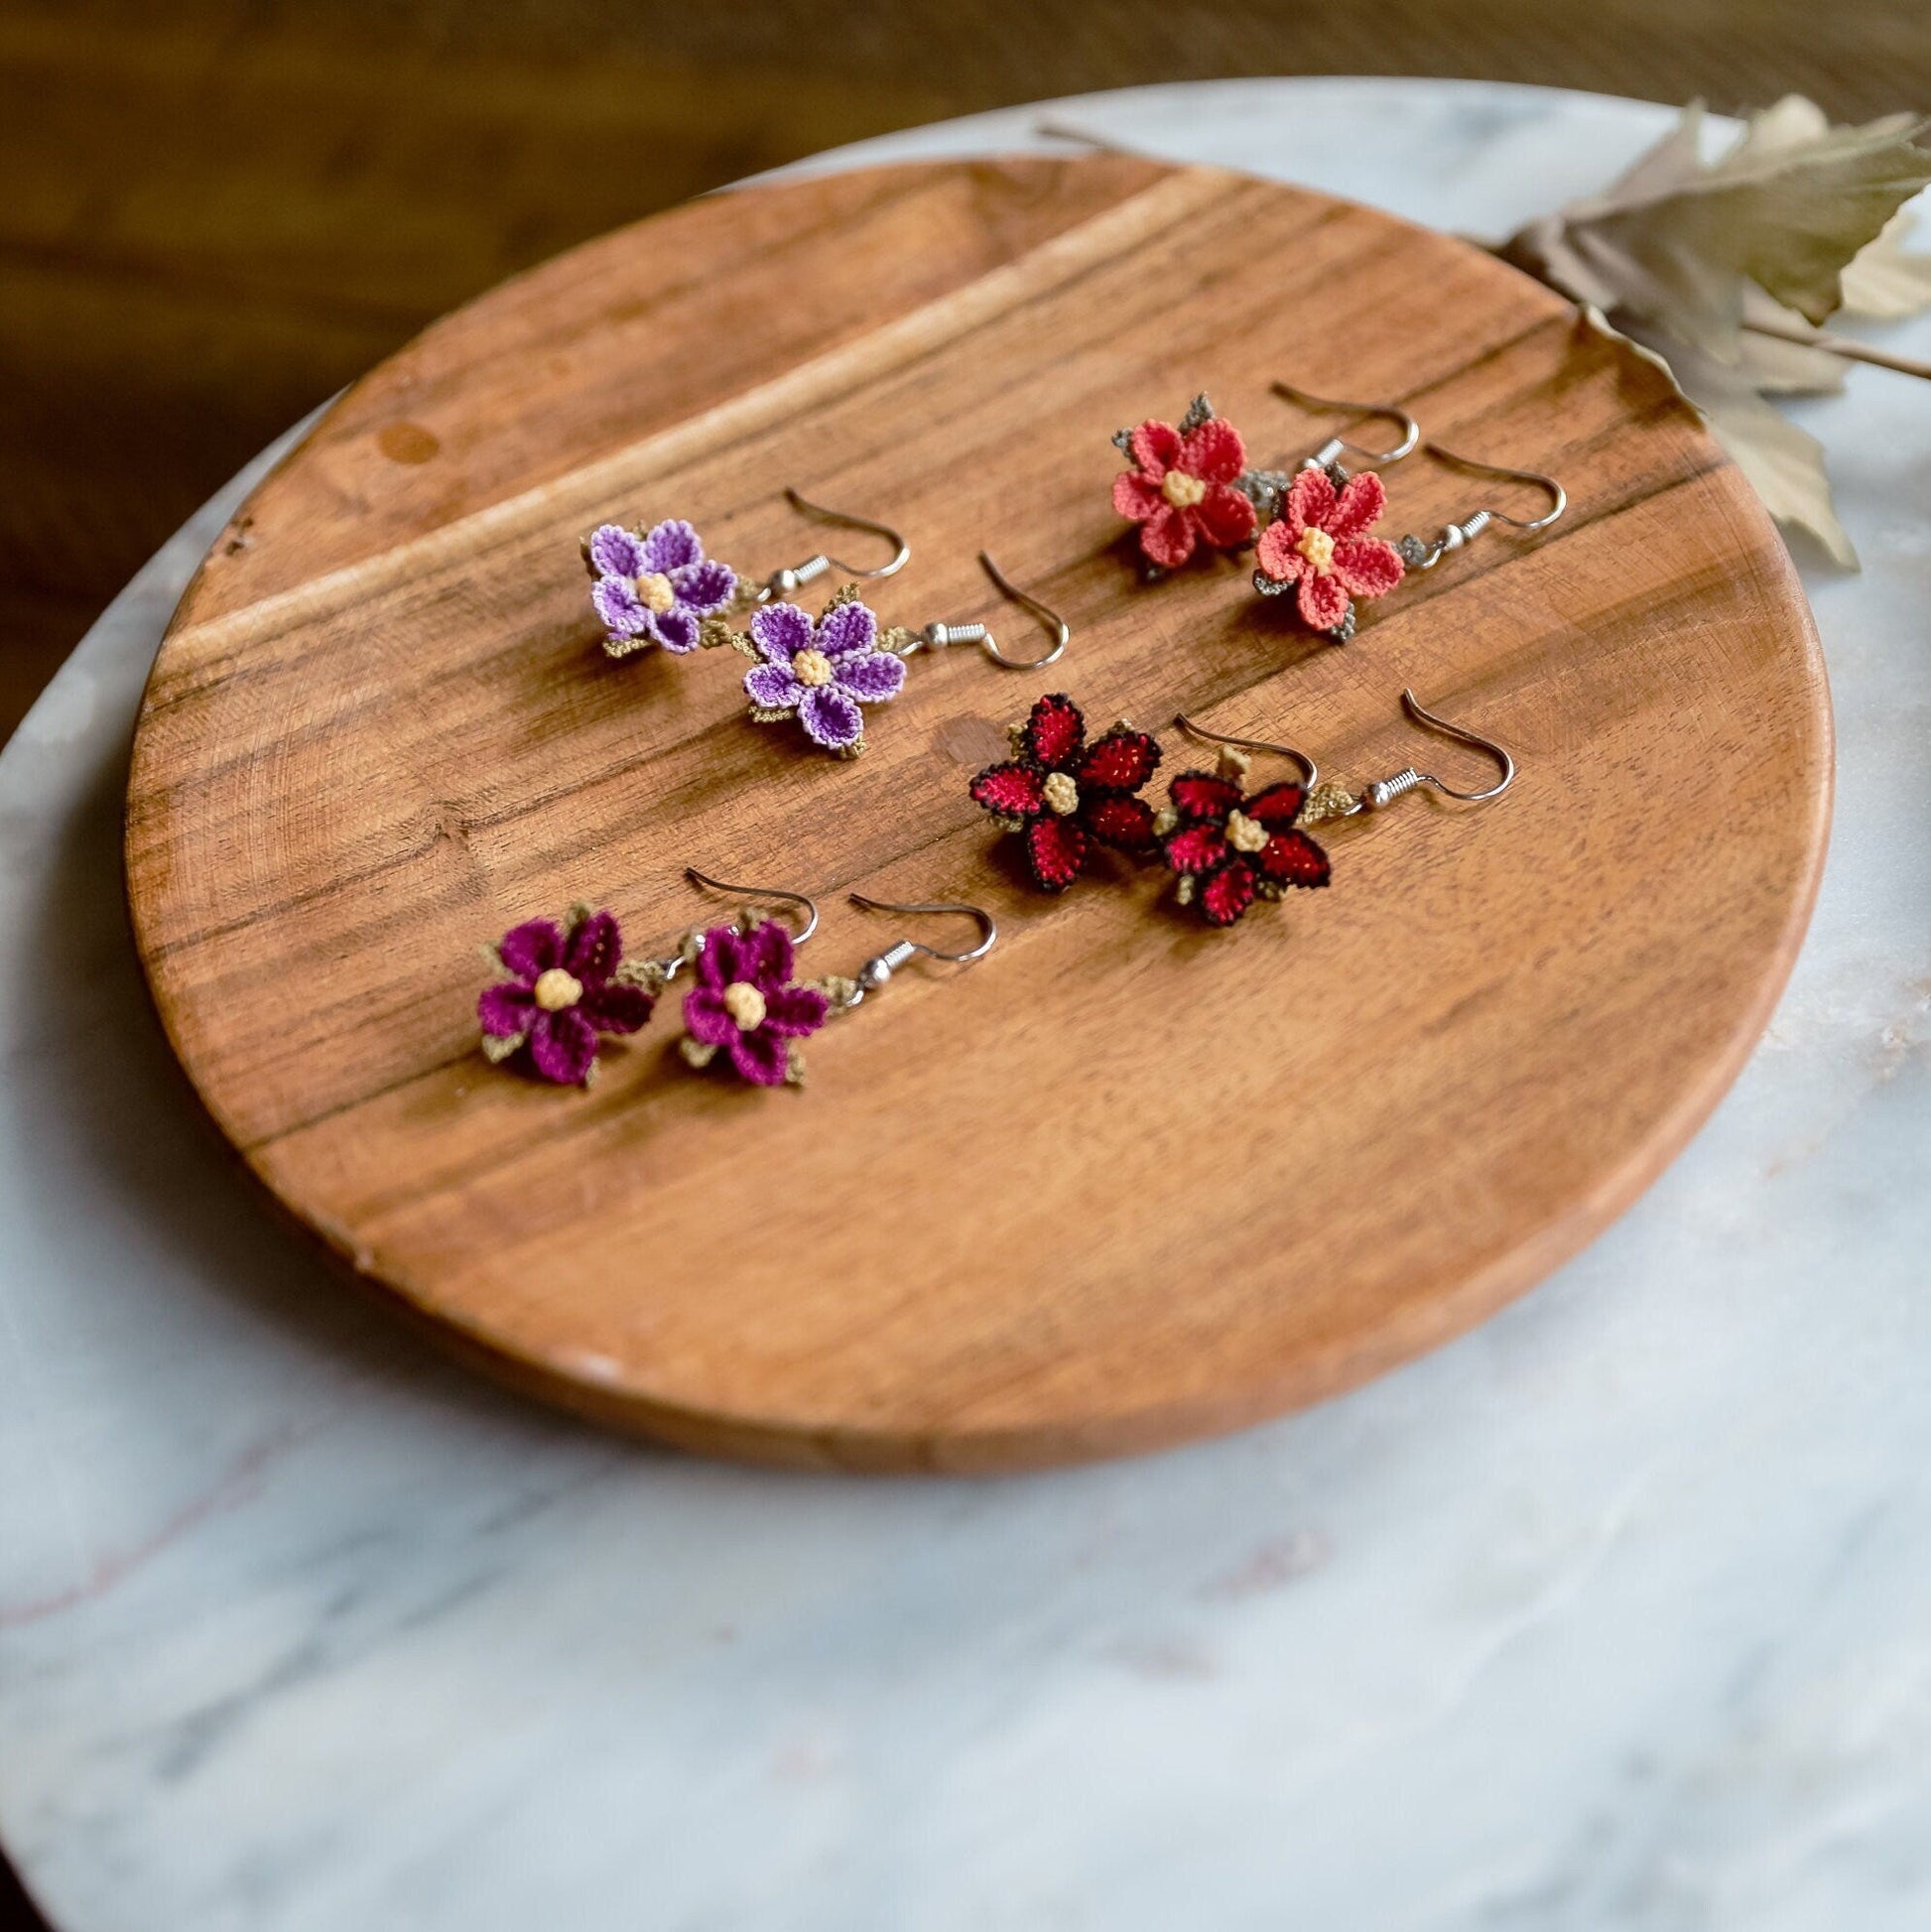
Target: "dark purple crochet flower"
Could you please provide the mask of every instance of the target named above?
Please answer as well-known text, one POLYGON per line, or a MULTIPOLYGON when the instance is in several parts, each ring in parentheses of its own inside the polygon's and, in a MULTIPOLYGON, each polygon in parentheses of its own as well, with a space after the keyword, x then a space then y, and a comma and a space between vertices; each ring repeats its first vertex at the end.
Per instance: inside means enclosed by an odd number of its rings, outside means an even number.
POLYGON ((613 524, 602 525, 584 542, 584 557, 595 579, 590 599, 607 630, 605 649, 619 658, 654 642, 679 655, 699 648, 702 619, 725 608, 736 591, 736 576, 722 563, 707 559, 697 532, 688 521, 673 519, 661 522, 641 536, 613 524))
POLYGON ((548 1082, 587 1085, 594 1072, 598 1033, 633 1034, 649 1020, 656 1000, 648 989, 618 976, 622 956, 620 928, 611 913, 579 908, 570 915, 568 929, 541 918, 511 928, 494 951, 511 979, 485 988, 477 1002, 486 1056, 498 1063, 525 1048, 532 1071, 548 1082))
POLYGON ((698 982, 684 999, 684 1017, 694 1061, 703 1064, 721 1048, 740 1077, 757 1085, 778 1086, 797 1079, 791 1042, 811 1035, 824 1025, 830 1008, 827 994, 816 987, 791 983, 795 952, 791 934, 781 921, 765 920, 744 931, 732 924, 708 930, 695 966, 698 982))
POLYGON ((786 601, 766 605, 753 615, 748 631, 763 661, 746 674, 744 684, 756 721, 772 722, 794 713, 812 741, 837 754, 854 756, 864 748, 861 705, 888 702, 901 691, 907 670, 903 658, 877 646, 877 619, 864 603, 848 598, 834 601, 815 626, 805 610, 786 601))

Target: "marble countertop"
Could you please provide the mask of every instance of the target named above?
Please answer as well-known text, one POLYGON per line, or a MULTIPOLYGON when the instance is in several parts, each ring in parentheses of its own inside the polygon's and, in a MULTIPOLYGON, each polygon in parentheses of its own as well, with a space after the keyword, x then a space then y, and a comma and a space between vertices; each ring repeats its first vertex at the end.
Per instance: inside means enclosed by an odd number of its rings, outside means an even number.
MULTIPOLYGON (((120 909, 118 819, 130 719, 163 624, 194 561, 252 477, 241 476, 145 569, 86 638, 0 759, 0 1836, 62 1932, 968 1932, 1645 1930, 1898 1932, 1931 1924, 1931 832, 1922 802, 1931 695, 1931 404, 1905 379, 1860 370, 1845 397, 1811 405, 1866 573, 1809 572, 1838 708, 1840 772, 1835 841, 1811 937, 1766 1041, 1711 1123, 1634 1212, 1536 1293, 1454 1346, 1321 1409, 1228 1440, 1138 1462, 1001 1481, 810 1480, 685 1461, 602 1436, 484 1387, 341 1288, 270 1212, 197 1112, 150 1017, 120 909)), ((1036 145, 1041 113, 1145 150, 1304 180, 1445 227, 1486 235, 1605 180, 1666 124, 1663 109, 1508 87, 1397 81, 1269 81, 1152 89, 946 125, 809 164, 1036 145)), ((1688 772, 1678 809, 1722 814, 1688 772)), ((1931 354, 1928 322, 1890 339, 1931 354)))

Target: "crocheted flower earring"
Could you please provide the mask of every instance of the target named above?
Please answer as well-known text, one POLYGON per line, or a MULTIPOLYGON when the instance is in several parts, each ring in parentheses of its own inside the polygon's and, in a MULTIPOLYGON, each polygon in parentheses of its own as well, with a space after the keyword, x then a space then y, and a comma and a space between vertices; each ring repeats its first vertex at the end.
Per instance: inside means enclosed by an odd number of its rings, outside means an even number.
POLYGON ((837 757, 854 758, 865 749, 862 707, 890 702, 905 686, 906 660, 922 651, 937 651, 954 644, 977 642, 993 661, 1009 669, 1032 670, 1055 662, 1070 642, 1070 626, 1052 610, 1005 578, 987 554, 979 553, 980 564, 1003 592, 1033 612, 1055 637, 1051 650, 1031 661, 1007 657, 985 623, 929 623, 917 632, 901 625, 883 629, 852 583, 839 588, 815 624, 803 608, 788 602, 770 603, 753 613, 746 631, 728 631, 728 641, 756 662, 743 681, 753 722, 770 723, 796 718, 810 742, 837 757))
POLYGON ((1482 791, 1459 791, 1412 765, 1355 793, 1338 783, 1319 784, 1315 761, 1291 747, 1212 732, 1182 714, 1175 724, 1223 748, 1218 771, 1180 773, 1170 785, 1170 804, 1157 818, 1162 859, 1178 876, 1174 895, 1179 903, 1196 905, 1206 922, 1222 929, 1236 923, 1256 898, 1279 900, 1289 888, 1327 886, 1332 873, 1328 854, 1307 833, 1310 826, 1380 810, 1422 786, 1465 803, 1485 803, 1500 797, 1514 780, 1514 760, 1502 746, 1426 710, 1406 688, 1400 702, 1412 720, 1493 757, 1501 774, 1498 783, 1482 791), (1303 782, 1277 783, 1251 795, 1242 794, 1249 750, 1282 755, 1302 767, 1303 782))
POLYGON ((869 569, 842 564, 821 553, 772 574, 754 587, 722 562, 708 558, 694 525, 682 519, 667 519, 644 532, 606 522, 582 540, 582 555, 592 581, 591 604, 605 627, 604 649, 618 659, 655 644, 679 656, 729 642, 726 612, 781 598, 836 570, 847 578, 872 580, 893 577, 909 559, 910 549, 898 532, 881 523, 816 504, 789 487, 785 497, 799 512, 878 536, 894 547, 888 563, 869 569))
POLYGON ((1114 434, 1112 441, 1133 466, 1117 474, 1111 487, 1114 511, 1136 526, 1143 578, 1153 581, 1188 563, 1200 547, 1223 551, 1236 550, 1252 542, 1257 520, 1256 504, 1245 488, 1245 443, 1231 424, 1216 416, 1206 394, 1196 395, 1178 426, 1152 419, 1114 434))
POLYGON ((1063 892, 1083 870, 1096 842, 1140 857, 1151 853, 1155 844, 1154 810, 1137 795, 1162 760, 1162 749, 1153 737, 1122 720, 1089 744, 1083 714, 1070 697, 1059 693, 1039 699, 1025 722, 1011 727, 1013 758, 983 769, 970 781, 969 796, 1004 830, 1021 837, 1031 878, 1040 891, 1063 892))
POLYGON ((538 1079, 557 1084, 589 1086, 595 1075, 598 1036, 634 1034, 651 1018, 657 989, 648 967, 623 960, 620 927, 611 913, 579 904, 570 909, 561 925, 546 919, 530 920, 510 929, 494 947, 484 949, 491 965, 509 976, 481 992, 477 1008, 484 1056, 495 1065, 519 1056, 538 1079))

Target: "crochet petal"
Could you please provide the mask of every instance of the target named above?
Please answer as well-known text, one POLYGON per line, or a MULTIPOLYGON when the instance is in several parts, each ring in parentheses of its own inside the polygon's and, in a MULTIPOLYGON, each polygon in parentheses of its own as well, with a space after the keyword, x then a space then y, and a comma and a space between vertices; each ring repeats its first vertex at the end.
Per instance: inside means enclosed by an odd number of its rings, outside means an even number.
POLYGON ((708 929, 694 968, 700 986, 718 990, 735 980, 745 977, 747 957, 743 940, 733 925, 724 925, 708 929))
POLYGON ((775 1087, 784 1085, 789 1065, 789 1050, 786 1038, 766 1024, 750 1032, 735 1030, 725 1045, 735 1071, 745 1080, 754 1084, 775 1087))
POLYGON ((1208 871, 1225 859, 1228 848, 1219 825, 1203 822, 1184 827, 1166 839, 1162 848, 1165 861, 1171 869, 1178 873, 1197 875, 1208 871))
POLYGON ((649 1021, 655 1006, 655 996, 643 987, 625 982, 613 982, 587 989, 578 1007, 597 1031, 625 1035, 638 1031, 649 1021))
POLYGON ((782 710, 795 708, 804 696, 805 688, 791 671, 788 663, 763 663, 752 668, 743 679, 743 689, 755 704, 765 709, 782 710))
POLYGON ((531 982, 544 971, 562 963, 565 937, 556 923, 548 920, 532 920, 519 925, 505 934, 497 949, 507 970, 518 977, 531 982))
POLYGON ((848 654, 837 660, 835 683, 837 688, 863 703, 887 702, 899 694, 906 680, 907 668, 903 659, 887 651, 873 650, 848 654))
POLYGON ((1252 870, 1244 860, 1236 857, 1209 876, 1203 884, 1196 901, 1208 923, 1224 928, 1236 922, 1255 898, 1255 885, 1252 870))
POLYGON ((1035 702, 1021 736, 1024 752, 1046 769, 1067 768, 1084 743, 1085 729, 1083 714, 1066 694, 1049 694, 1035 702))
POLYGON ((1042 773, 1035 767, 1026 763, 1008 762, 989 767, 979 772, 970 782, 969 795, 974 802, 996 817, 1022 820, 1036 817, 1045 810, 1042 773))
POLYGON ((1282 782, 1265 788, 1239 804, 1244 816, 1271 831, 1283 831, 1292 825, 1302 809, 1306 795, 1305 788, 1298 783, 1282 782))
POLYGON ((1229 484, 1213 483, 1195 511, 1203 534, 1209 543, 1221 549, 1236 548, 1252 539, 1258 515, 1250 498, 1229 484))
POLYGON ((1332 562, 1333 574, 1352 597, 1373 598, 1384 594, 1398 584, 1404 574, 1404 565, 1394 546, 1378 538, 1352 538, 1336 544, 1332 562))
POLYGON ((740 966, 735 976, 752 982, 768 995, 783 987, 790 978, 795 965, 795 943, 788 925, 778 919, 765 919, 740 940, 740 966))
POLYGON ((735 592, 737 580, 734 573, 725 565, 714 560, 702 560, 670 572, 673 590, 681 607, 700 617, 718 611, 730 601, 735 592))
POLYGON ((704 555, 702 544, 693 525, 682 519, 669 519, 657 524, 648 533, 643 542, 644 569, 650 572, 668 575, 674 571, 700 562, 704 555))
POLYGON ((1133 522, 1144 522, 1166 507, 1166 500, 1158 482, 1136 470, 1124 470, 1116 475, 1112 489, 1112 505, 1117 514, 1133 522))
POLYGON ((816 647, 827 655, 835 658, 872 648, 876 640, 877 624, 874 613, 861 602, 847 602, 827 612, 817 626, 815 638, 816 647))
POLYGON ((1099 793, 1086 801, 1078 815, 1080 822, 1095 840, 1129 852, 1143 853, 1151 850, 1154 844, 1154 815, 1152 807, 1141 798, 1099 793))
POLYGON ((767 994, 765 1025, 774 1033, 785 1038, 806 1037, 824 1025, 829 1011, 829 1002, 825 993, 812 986, 786 985, 767 994))
POLYGON ((1218 825, 1223 823, 1229 812, 1241 803, 1241 795, 1238 786, 1218 775, 1195 770, 1178 774, 1169 784, 1169 796, 1172 804, 1184 819, 1191 821, 1210 821, 1218 825))
POLYGON ((1299 887, 1319 887, 1329 884, 1331 872, 1330 860, 1321 846, 1305 833, 1291 830, 1275 834, 1252 859, 1253 866, 1263 878, 1273 883, 1299 887))
POLYGON ((1183 439, 1177 464, 1182 470, 1207 482, 1221 484, 1230 483, 1245 467, 1244 442, 1232 425, 1223 419, 1213 418, 1198 426, 1183 439))
POLYGON ((793 655, 811 646, 813 630, 811 619, 803 609, 789 602, 777 602, 760 607, 750 619, 749 632, 754 642, 768 660, 788 666, 793 655))
POLYGON ((482 1033, 495 1038, 513 1038, 528 1032, 538 1010, 530 987, 511 982, 503 982, 486 987, 478 998, 477 1011, 482 1033))
POLYGON ((1178 569, 1189 561, 1196 546, 1198 520, 1193 511, 1164 503, 1162 508, 1149 520, 1138 527, 1141 552, 1153 563, 1165 569, 1178 569))
POLYGON ((1273 581, 1292 582, 1301 578, 1307 567, 1306 560, 1297 548, 1298 536, 1286 520, 1276 520, 1260 536, 1256 549, 1257 568, 1273 581))
POLYGON ((609 631, 619 636, 630 637, 644 634, 649 626, 649 612, 638 596, 633 583, 628 579, 610 575, 594 582, 590 595, 594 609, 609 631))
POLYGON ((1051 892, 1063 891, 1077 876, 1085 862, 1089 843, 1086 832, 1073 820, 1046 816, 1031 822, 1023 837, 1030 874, 1038 888, 1051 892))
POLYGON ((1348 593, 1337 577, 1310 571, 1299 580, 1298 603, 1302 619, 1311 629, 1327 632, 1338 627, 1346 620, 1350 605, 1348 593))
POLYGON ((1332 481, 1325 470, 1317 467, 1303 467, 1296 475, 1288 491, 1285 518, 1292 540, 1297 540, 1311 527, 1326 529, 1338 506, 1338 498, 1332 481))
POLYGON ((652 628, 658 642, 672 654, 685 655, 697 651, 700 639, 698 618, 687 610, 674 607, 668 611, 652 614, 652 628))
POLYGON ((580 1084, 586 1079, 596 1055, 596 1033, 588 1020, 575 1008, 557 1012, 538 1012, 529 1035, 529 1053, 535 1069, 543 1078, 557 1084, 580 1084))
POLYGON ((1336 509, 1324 525, 1339 545, 1344 539, 1358 537, 1365 533, 1384 513, 1386 502, 1385 487, 1379 473, 1364 471, 1352 476, 1340 495, 1336 509))
POLYGON ((1130 444, 1133 459, 1156 484, 1162 480, 1169 469, 1175 466, 1182 449, 1182 440, 1178 431, 1171 425, 1155 420, 1148 420, 1137 427, 1132 434, 1130 444))
POLYGON ((1160 761, 1163 752, 1155 739, 1147 732, 1114 726, 1097 738, 1072 768, 1072 774, 1079 786, 1099 786, 1110 790, 1135 791, 1145 784, 1160 761))
POLYGON ((621 959, 621 937, 618 922, 607 910, 588 914, 568 936, 562 963, 565 968, 586 986, 600 985, 607 979, 621 959))
POLYGON ((643 568, 641 548, 630 532, 615 524, 605 524, 597 528, 588 539, 586 547, 590 564, 599 575, 634 578, 643 568))
POLYGON ((806 691, 798 706, 798 715, 808 736, 816 743, 830 751, 847 750, 861 739, 863 728, 862 714, 856 702, 836 686, 821 686, 806 691))
POLYGON ((723 1046, 739 1029, 723 1003, 721 989, 708 986, 698 986, 686 994, 683 1004, 683 1015, 686 1031, 692 1039, 704 1045, 723 1046))

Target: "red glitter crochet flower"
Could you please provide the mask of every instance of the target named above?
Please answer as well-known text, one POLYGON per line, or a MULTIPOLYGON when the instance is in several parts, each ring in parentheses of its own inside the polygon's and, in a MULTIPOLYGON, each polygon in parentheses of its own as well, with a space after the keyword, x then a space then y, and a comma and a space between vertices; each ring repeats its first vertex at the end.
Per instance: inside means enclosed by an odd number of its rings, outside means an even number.
POLYGON ((1368 471, 1351 477, 1340 490, 1328 470, 1307 466, 1296 475, 1287 496, 1283 515, 1262 533, 1257 547, 1254 585, 1261 593, 1273 596, 1298 583, 1298 612, 1311 629, 1352 635, 1354 598, 1377 598, 1393 588, 1405 574, 1402 559, 1392 544, 1365 534, 1385 511, 1385 490, 1379 475, 1368 471))
POLYGON ((1323 848, 1295 826, 1306 800, 1305 786, 1280 782, 1245 798, 1231 777, 1191 770, 1174 777, 1169 790, 1175 827, 1160 839, 1163 859, 1182 878, 1181 897, 1197 902, 1206 921, 1220 928, 1236 923, 1256 896, 1277 900, 1289 887, 1319 887, 1330 883, 1330 862, 1323 848))
POLYGON ((643 987, 620 976, 622 950, 619 924, 609 912, 577 907, 569 914, 567 929, 548 919, 530 920, 511 929, 494 950, 510 979, 485 988, 477 1000, 485 1054, 496 1063, 526 1049, 531 1070, 550 1083, 587 1085, 594 1074, 598 1034, 633 1034, 651 1018, 655 996, 643 987))
POLYGON ((1022 834, 1030 875, 1040 889, 1056 893, 1067 888, 1085 865, 1094 840, 1136 854, 1149 852, 1155 843, 1152 808, 1135 795, 1158 766, 1163 752, 1151 735, 1118 723, 1088 745, 1083 715, 1069 697, 1058 693, 1038 700, 1025 725, 1014 728, 1014 759, 981 770, 970 783, 970 797, 1008 830, 1022 834))
POLYGON ((1111 499, 1116 513, 1139 525, 1140 551, 1151 564, 1171 570, 1188 563, 1200 541, 1222 550, 1236 548, 1252 540, 1256 522, 1255 505, 1233 483, 1246 467, 1243 440, 1228 422, 1210 416, 1185 430, 1149 419, 1131 432, 1126 446, 1136 467, 1117 473, 1111 499))

